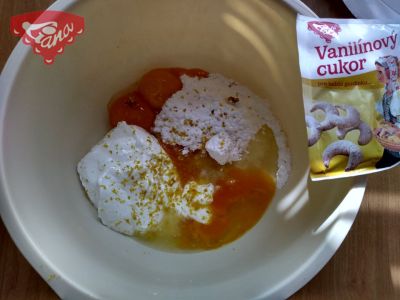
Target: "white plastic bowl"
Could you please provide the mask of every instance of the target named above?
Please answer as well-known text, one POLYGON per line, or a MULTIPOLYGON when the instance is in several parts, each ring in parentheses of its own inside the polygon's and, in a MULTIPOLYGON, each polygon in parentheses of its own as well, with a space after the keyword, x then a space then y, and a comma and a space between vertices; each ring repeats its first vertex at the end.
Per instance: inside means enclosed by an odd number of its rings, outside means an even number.
POLYGON ((57 1, 50 9, 67 11, 84 16, 86 25, 84 34, 48 67, 20 41, 2 73, 0 87, 1 111, 1 211, 3 220, 19 249, 60 297, 72 299, 142 299, 158 297, 162 299, 276 299, 288 297, 313 277, 335 252, 350 228, 357 213, 365 188, 365 180, 340 180, 308 184, 308 161, 295 33, 295 12, 310 15, 314 14, 299 1, 213 1, 180 0, 160 1, 57 1), (167 253, 149 248, 131 238, 118 234, 101 225, 93 208, 85 197, 76 173, 76 163, 107 130, 106 104, 112 94, 128 85, 147 69, 163 66, 200 67, 238 80, 269 100, 271 107, 287 132, 293 157, 293 169, 288 184, 278 192, 272 204, 260 222, 239 240, 216 250, 192 254, 167 253))

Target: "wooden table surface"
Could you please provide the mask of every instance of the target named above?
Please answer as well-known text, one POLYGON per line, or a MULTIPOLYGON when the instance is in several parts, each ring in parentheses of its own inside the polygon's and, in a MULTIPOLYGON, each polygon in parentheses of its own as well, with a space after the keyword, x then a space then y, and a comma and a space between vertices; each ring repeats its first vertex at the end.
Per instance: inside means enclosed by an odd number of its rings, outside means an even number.
MULTIPOLYGON (((303 288, 289 299, 295 300, 300 299, 400 299, 400 198, 400 167, 382 174, 370 175, 368 181, 368 187, 359 213, 349 234, 335 255, 323 269, 303 288)), ((0 299, 59 299, 56 295, 33 269, 21 254, 12 241, 3 224, 0 221, 0 299)), ((0 67, 2 68, 18 39, 8 32, 10 16, 27 12, 46 8, 53 0, 0 0, 0 67)), ((320 17, 336 17, 346 18, 353 17, 340 0, 304 0, 320 17)))

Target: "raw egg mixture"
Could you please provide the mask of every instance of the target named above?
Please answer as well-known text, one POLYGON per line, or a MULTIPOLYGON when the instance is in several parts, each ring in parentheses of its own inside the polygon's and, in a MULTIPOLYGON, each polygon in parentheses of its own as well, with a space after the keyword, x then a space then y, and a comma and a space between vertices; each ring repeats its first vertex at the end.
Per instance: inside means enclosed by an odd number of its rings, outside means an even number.
POLYGON ((99 218, 103 224, 118 232, 132 236, 152 246, 172 250, 203 250, 216 248, 235 240, 255 225, 265 212, 273 197, 276 189, 282 187, 286 181, 290 170, 290 158, 283 133, 277 121, 270 112, 266 101, 260 98, 245 87, 219 74, 209 73, 200 69, 165 68, 150 70, 129 88, 115 95, 108 104, 108 112, 111 131, 78 163, 78 174, 89 198, 97 209, 99 218))

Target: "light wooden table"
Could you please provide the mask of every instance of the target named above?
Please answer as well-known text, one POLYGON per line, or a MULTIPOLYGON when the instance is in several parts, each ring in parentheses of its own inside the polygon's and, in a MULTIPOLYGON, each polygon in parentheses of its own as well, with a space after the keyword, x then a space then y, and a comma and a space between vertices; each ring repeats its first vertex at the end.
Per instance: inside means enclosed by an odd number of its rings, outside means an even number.
MULTIPOLYGON (((293 299, 400 299, 400 168, 381 174, 369 176, 367 191, 357 218, 349 234, 335 255, 319 274, 302 289, 290 298, 293 299)), ((56 295, 31 267, 15 246, 2 223, 0 221, 0 299, 57 299, 56 295)), ((8 32, 10 16, 27 12, 46 8, 53 0, 0 0, 0 66, 1 68, 18 40, 8 32)), ((304 0, 320 17, 351 17, 350 13, 340 0, 304 0)))

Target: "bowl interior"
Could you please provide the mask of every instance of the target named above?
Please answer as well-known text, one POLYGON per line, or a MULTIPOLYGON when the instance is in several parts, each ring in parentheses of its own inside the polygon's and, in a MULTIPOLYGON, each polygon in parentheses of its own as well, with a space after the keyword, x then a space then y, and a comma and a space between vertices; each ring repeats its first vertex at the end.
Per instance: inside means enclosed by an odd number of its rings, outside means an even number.
POLYGON ((3 143, 3 157, 9 203, 24 233, 47 265, 33 265, 44 277, 48 269, 51 284, 60 295, 64 293, 58 282, 68 282, 84 290, 87 295, 107 299, 116 299, 134 296, 141 299, 152 296, 175 299, 196 296, 213 298, 237 299, 262 297, 280 286, 328 237, 331 227, 313 234, 341 201, 351 187, 351 180, 341 180, 328 183, 307 184, 308 159, 295 31, 296 12, 280 1, 212 1, 181 0, 159 1, 118 1, 118 5, 105 0, 79 1, 67 10, 85 17, 85 32, 57 58, 53 65, 45 65, 40 57, 30 53, 23 62, 10 93, 5 113, 3 143), (155 250, 110 230, 99 223, 94 209, 84 195, 76 171, 77 162, 108 130, 106 104, 114 93, 126 87, 150 68, 170 66, 197 67, 223 74, 244 84, 266 99, 287 133, 292 155, 293 169, 288 184, 278 192, 272 204, 260 222, 247 234, 235 242, 216 250, 192 254, 169 253, 155 250))

